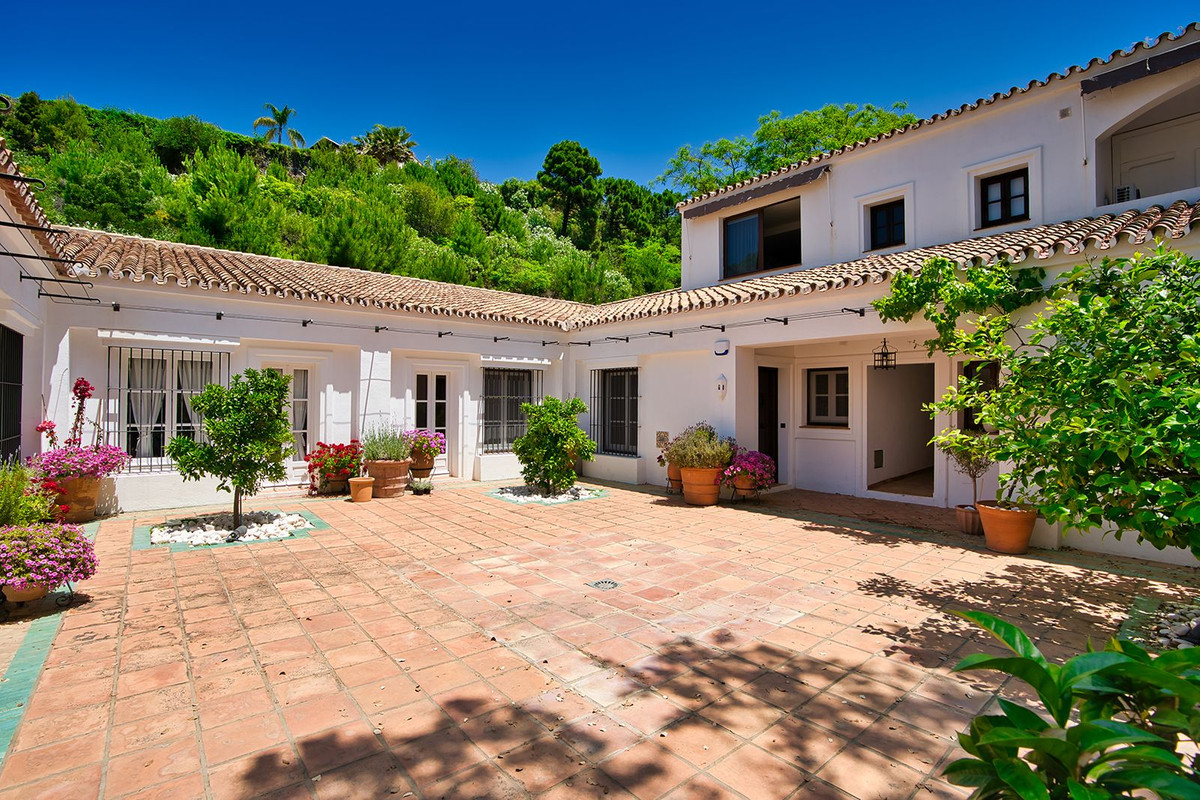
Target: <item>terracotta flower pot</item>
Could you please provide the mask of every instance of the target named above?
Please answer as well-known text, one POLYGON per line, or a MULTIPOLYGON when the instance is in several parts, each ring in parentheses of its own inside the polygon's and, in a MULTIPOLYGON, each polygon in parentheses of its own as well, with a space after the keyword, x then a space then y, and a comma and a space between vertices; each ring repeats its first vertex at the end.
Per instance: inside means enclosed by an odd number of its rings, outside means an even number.
POLYGON ((17 589, 7 585, 3 587, 4 597, 11 602, 27 602, 39 600, 47 595, 49 591, 48 585, 37 585, 31 586, 21 589, 17 589))
POLYGON ((433 470, 436 456, 418 456, 414 455, 411 461, 410 473, 412 478, 426 478, 430 476, 433 470))
POLYGON ((86 476, 66 479, 58 479, 57 482, 63 491, 58 497, 57 503, 68 506, 64 521, 70 523, 83 523, 95 519, 96 509, 101 479, 97 477, 86 476))
POLYGON ((402 460, 370 461, 366 462, 366 469, 369 476, 375 479, 373 491, 373 496, 377 498, 385 498, 398 496, 402 494, 407 486, 409 469, 412 462, 407 459, 402 460))
POLYGON ((681 490, 682 486, 682 477, 680 467, 673 462, 669 462, 666 467, 666 471, 668 483, 668 492, 677 492, 681 490))
POLYGON ((744 474, 739 474, 733 478, 733 488, 735 496, 744 498, 756 495, 759 491, 755 480, 752 476, 744 474))
POLYGON ((961 532, 970 535, 983 535, 983 529, 980 514, 974 505, 956 505, 956 515, 957 523, 961 532))
POLYGON ((1012 554, 1022 554, 1027 552, 1037 518, 1037 510, 1022 508, 1000 508, 994 503, 982 502, 976 505, 982 522, 986 548, 998 552, 1012 554))
POLYGON ((692 505, 705 506, 714 505, 718 502, 720 487, 718 481, 723 470, 719 468, 681 468, 681 477, 684 501, 692 505))
POLYGON ((332 480, 325 479, 321 483, 318 489, 318 494, 325 495, 338 495, 346 493, 348 486, 347 479, 338 479, 332 480))
POLYGON ((375 481, 374 477, 366 476, 352 478, 348 481, 350 490, 351 500, 356 503, 367 502, 371 500, 373 495, 373 489, 375 481))

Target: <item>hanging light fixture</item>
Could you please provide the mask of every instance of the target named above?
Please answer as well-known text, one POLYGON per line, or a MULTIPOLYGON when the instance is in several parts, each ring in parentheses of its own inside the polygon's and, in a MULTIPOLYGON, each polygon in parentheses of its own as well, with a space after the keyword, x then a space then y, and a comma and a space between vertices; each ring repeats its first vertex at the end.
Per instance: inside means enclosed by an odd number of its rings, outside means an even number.
POLYGON ((888 370, 896 368, 896 351, 889 347, 885 337, 882 341, 881 346, 873 351, 873 368, 877 370, 888 370))

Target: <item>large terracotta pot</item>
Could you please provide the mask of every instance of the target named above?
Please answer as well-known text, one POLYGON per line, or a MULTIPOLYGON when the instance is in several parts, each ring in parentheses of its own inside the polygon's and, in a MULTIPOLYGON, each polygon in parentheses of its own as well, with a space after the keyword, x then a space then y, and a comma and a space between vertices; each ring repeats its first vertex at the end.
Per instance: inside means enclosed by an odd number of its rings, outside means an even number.
POLYGON ((681 477, 684 501, 689 504, 703 506, 714 505, 718 502, 720 487, 718 481, 723 470, 719 468, 681 468, 681 477))
POLYGON ((58 496, 57 503, 68 506, 64 521, 70 523, 83 523, 95 519, 96 510, 101 478, 88 476, 65 479, 60 479, 56 481, 63 491, 58 496))
POLYGON ((381 498, 394 497, 402 494, 407 486, 409 469, 412 463, 410 459, 400 460, 372 461, 366 462, 366 469, 369 476, 375 479, 372 493, 374 497, 381 498))
POLYGON ((333 480, 323 479, 320 484, 318 490, 318 494, 325 495, 336 495, 345 494, 348 489, 348 484, 347 479, 339 479, 333 480))
POLYGON ((758 489, 755 480, 752 476, 744 474, 739 474, 733 478, 733 488, 734 496, 744 498, 753 496, 758 494, 758 489))
POLYGON ((3 588, 4 597, 11 602, 27 602, 39 600, 47 595, 50 588, 46 585, 36 585, 21 589, 17 589, 6 585, 3 588))
POLYGON ((960 531, 969 535, 983 535, 983 529, 980 514, 974 505, 956 505, 956 518, 960 531))
POLYGON ((357 477, 349 479, 350 494, 352 502, 358 503, 371 501, 373 493, 374 477, 367 476, 365 477, 357 477))
POLYGON ((436 456, 414 456, 411 461, 410 473, 413 478, 426 478, 431 476, 433 470, 436 456))
POLYGON ((668 492, 677 492, 681 490, 682 486, 682 477, 680 468, 676 463, 669 462, 666 467, 666 471, 668 483, 668 492))
POLYGON ((982 522, 986 548, 998 552, 1012 554, 1022 554, 1028 551, 1033 529, 1037 519, 1037 510, 1022 508, 1001 508, 990 502, 982 502, 976 505, 982 522))

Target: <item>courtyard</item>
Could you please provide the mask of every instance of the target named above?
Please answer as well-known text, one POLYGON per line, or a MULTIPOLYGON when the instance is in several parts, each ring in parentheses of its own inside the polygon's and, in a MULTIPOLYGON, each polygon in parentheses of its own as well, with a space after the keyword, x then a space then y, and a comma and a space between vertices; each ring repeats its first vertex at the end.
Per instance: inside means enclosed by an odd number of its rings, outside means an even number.
POLYGON ((602 497, 556 506, 518 505, 487 495, 494 486, 471 484, 360 505, 337 499, 259 497, 254 506, 306 512, 317 527, 293 539, 189 550, 148 544, 140 531, 173 513, 145 512, 102 520, 95 531, 101 569, 65 611, 48 600, 0 625, 0 731, 12 732, 0 770, 0 800, 48 798, 623 798, 946 798, 966 796, 937 777, 956 751, 954 735, 1000 694, 1024 699, 1021 686, 986 674, 954 675, 949 670, 963 655, 1000 649, 948 611, 983 609, 1023 626, 1049 657, 1062 659, 1116 633, 1136 601, 1172 598, 1196 585, 1195 571, 1065 550, 1007 557, 982 550, 982 541, 953 533, 952 511, 792 491, 733 506, 693 509, 659 491, 608 486, 602 497))

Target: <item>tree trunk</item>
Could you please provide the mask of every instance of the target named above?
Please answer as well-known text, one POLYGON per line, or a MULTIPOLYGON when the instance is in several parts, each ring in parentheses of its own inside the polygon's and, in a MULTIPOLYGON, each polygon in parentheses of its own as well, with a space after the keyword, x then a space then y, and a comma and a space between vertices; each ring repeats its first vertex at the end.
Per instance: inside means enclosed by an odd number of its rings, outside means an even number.
POLYGON ((233 525, 235 529, 242 525, 242 489, 239 487, 235 487, 234 492, 233 525))
POLYGON ((559 236, 566 236, 569 218, 572 210, 570 203, 565 203, 563 211, 563 218, 559 236))

